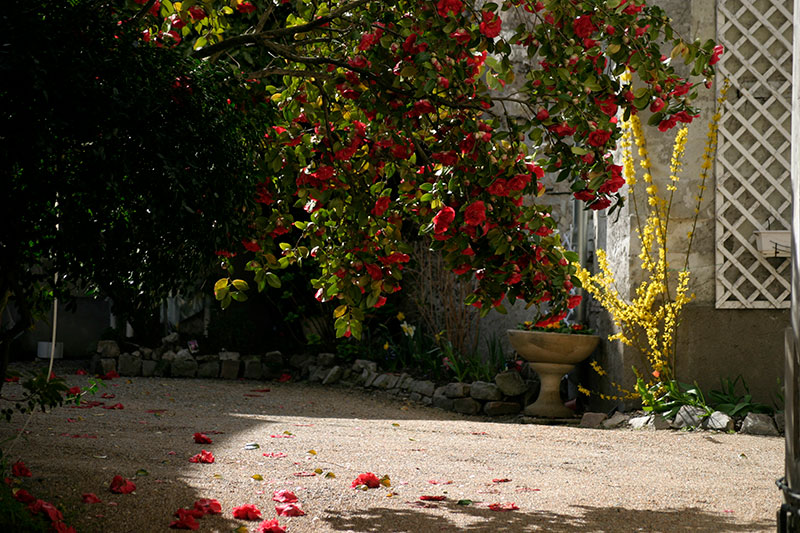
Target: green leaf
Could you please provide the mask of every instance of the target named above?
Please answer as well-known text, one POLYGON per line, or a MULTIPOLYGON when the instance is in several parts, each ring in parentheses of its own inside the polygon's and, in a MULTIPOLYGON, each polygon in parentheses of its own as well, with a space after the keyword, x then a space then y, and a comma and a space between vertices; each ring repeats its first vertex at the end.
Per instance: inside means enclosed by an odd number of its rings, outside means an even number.
POLYGON ((244 291, 249 290, 249 287, 246 281, 239 279, 237 279, 233 281, 233 285, 236 289, 240 291, 244 291))
POLYGON ((265 275, 265 280, 271 287, 276 288, 281 288, 281 283, 280 278, 275 274, 271 272, 267 272, 265 275))

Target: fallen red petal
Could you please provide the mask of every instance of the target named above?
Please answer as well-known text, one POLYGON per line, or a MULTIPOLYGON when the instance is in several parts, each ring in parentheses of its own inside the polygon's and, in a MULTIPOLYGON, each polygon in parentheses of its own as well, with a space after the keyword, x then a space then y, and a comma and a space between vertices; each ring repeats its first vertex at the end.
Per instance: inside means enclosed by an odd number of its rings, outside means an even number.
POLYGON ((422 495, 421 497, 420 495, 420 500, 425 501, 442 501, 446 499, 446 497, 445 496, 435 495, 422 495))
POLYGON ((201 511, 204 514, 221 514, 222 510, 221 505, 216 499, 199 499, 194 504, 194 509, 201 511))
POLYGON ((290 374, 284 373, 276 380, 281 383, 282 383, 290 381, 292 378, 292 376, 290 374))
POLYGON ((101 396, 101 398, 108 399, 112 399, 116 397, 115 394, 111 393, 103 393, 101 396))
POLYGON ((511 479, 505 478, 496 478, 491 481, 494 483, 503 483, 512 481, 511 479))
POLYGON ((305 512, 301 509, 299 505, 292 503, 282 504, 284 505, 279 504, 275 506, 276 511, 279 516, 284 516, 288 517, 301 516, 305 515, 305 512))
POLYGON ((82 369, 78 369, 75 373, 77 375, 88 375, 88 373, 86 370, 82 369))
POLYGON ((128 494, 135 491, 136 487, 134 483, 126 479, 119 475, 115 475, 112 480, 109 488, 111 492, 121 494, 128 494))
POLYGON ((263 453, 262 455, 266 457, 272 457, 276 458, 285 457, 288 455, 282 452, 270 452, 268 453, 263 453))
POLYGON ((124 408, 123 404, 119 403, 117 403, 109 406, 103 405, 102 408, 105 409, 109 409, 113 410, 118 409, 124 409, 124 408))
POLYGON ((279 525, 278 519, 273 519, 266 521, 266 520, 259 525, 255 533, 286 533, 286 529, 279 525))
POLYGON ((16 477, 31 477, 32 473, 22 460, 15 462, 12 466, 12 475, 16 477))
POLYGON ((238 507, 234 507, 233 512, 234 518, 248 520, 259 520, 261 517, 261 511, 252 504, 246 504, 238 507))
POLYGON ((198 432, 193 435, 195 444, 196 443, 203 444, 211 444, 213 440, 206 435, 198 432))
POLYGON ((175 514, 179 518, 169 524, 170 528, 174 529, 199 530, 199 524, 196 520, 194 515, 188 509, 178 509, 175 514))
POLYGON ((201 450, 201 452, 195 455, 189 459, 190 462, 195 463, 208 463, 206 464, 214 463, 215 458, 211 452, 205 450, 201 450))
POLYGON ((26 490, 24 489, 20 489, 14 493, 14 498, 18 501, 26 505, 34 503, 37 499, 26 490))
POLYGON ((284 503, 294 503, 298 501, 297 496, 292 492, 288 490, 278 490, 273 493, 273 501, 284 503))
POLYGON ((495 511, 505 511, 518 510, 519 508, 517 505, 513 503, 502 503, 504 504, 497 503, 493 503, 488 506, 490 510, 495 511))
POLYGON ((88 504, 99 503, 103 502, 95 495, 97 494, 91 493, 85 493, 83 494, 82 495, 82 502, 88 504))
POLYGON ((362 473, 351 483, 351 487, 354 488, 363 485, 367 486, 369 488, 378 488, 380 485, 380 481, 378 477, 373 473, 367 472, 369 473, 362 473))
POLYGON ((435 485, 448 485, 453 483, 453 481, 449 480, 435 480, 431 479, 433 480, 428 480, 428 483, 435 485))
POLYGON ((316 473, 314 472, 299 472, 292 474, 297 477, 311 477, 316 476, 316 473))

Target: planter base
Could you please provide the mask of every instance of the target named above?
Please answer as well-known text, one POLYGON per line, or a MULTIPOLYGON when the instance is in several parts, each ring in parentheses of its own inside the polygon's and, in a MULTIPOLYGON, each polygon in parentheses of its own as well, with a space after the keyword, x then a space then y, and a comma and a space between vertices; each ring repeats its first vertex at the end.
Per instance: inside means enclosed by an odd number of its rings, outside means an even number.
POLYGON ((567 418, 575 416, 574 412, 565 406, 560 396, 560 383, 563 376, 571 371, 575 365, 567 364, 529 362, 529 364, 539 375, 541 386, 539 396, 535 402, 525 407, 524 414, 529 416, 553 418, 567 418))

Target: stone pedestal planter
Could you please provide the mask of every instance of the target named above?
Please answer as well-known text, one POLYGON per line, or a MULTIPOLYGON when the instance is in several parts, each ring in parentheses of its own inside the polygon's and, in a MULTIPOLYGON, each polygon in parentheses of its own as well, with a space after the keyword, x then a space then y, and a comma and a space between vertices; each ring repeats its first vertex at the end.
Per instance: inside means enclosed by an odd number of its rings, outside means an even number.
POLYGON ((525 407, 524 413, 529 416, 556 418, 572 417, 575 413, 563 405, 560 397, 559 388, 561 378, 592 353, 600 341, 600 336, 555 333, 540 331, 508 330, 508 335, 512 346, 521 357, 529 362, 531 367, 539 374, 541 385, 540 394, 535 402, 525 407))

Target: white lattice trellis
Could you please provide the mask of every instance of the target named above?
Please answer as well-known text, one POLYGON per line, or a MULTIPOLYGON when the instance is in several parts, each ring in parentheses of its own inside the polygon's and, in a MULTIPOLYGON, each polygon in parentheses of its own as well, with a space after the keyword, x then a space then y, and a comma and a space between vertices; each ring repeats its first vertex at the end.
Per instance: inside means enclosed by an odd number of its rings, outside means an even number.
POLYGON ((790 147, 791 143, 792 31, 792 5, 787 0, 717 0, 717 38, 726 49, 717 73, 731 80, 728 102, 722 118, 716 168, 716 308, 788 308, 790 304, 790 258, 766 258, 756 249, 754 231, 790 229, 791 215, 790 147))

